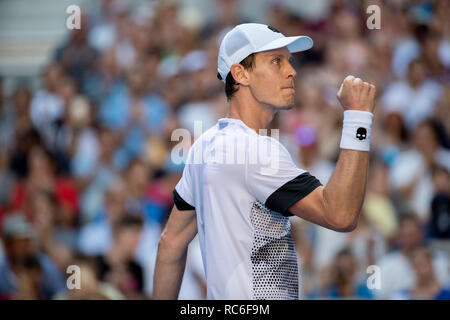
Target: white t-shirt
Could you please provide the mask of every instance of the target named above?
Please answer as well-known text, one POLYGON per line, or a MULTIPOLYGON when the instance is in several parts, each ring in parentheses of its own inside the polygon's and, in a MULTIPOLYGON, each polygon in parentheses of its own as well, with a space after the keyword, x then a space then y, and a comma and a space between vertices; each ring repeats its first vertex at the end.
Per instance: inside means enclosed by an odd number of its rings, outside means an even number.
POLYGON ((274 138, 258 134, 238 119, 224 118, 197 139, 189 151, 182 178, 176 186, 174 192, 174 200, 178 210, 196 210, 199 238, 207 285, 207 299, 299 299, 299 288, 297 258, 293 240, 290 232, 289 207, 321 185, 317 179, 295 165, 286 149, 274 138))

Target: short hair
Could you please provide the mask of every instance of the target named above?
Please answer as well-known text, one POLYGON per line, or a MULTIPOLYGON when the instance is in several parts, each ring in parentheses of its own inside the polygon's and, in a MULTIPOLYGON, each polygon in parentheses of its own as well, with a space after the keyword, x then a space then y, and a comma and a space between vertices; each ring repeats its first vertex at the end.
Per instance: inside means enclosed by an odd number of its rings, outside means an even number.
MULTIPOLYGON (((238 92, 238 85, 232 75, 230 71, 226 77, 225 86, 225 92, 227 97, 227 101, 230 101, 233 95, 237 90, 238 92)), ((247 70, 252 70, 255 65, 255 55, 253 52, 239 63, 247 70)), ((217 76, 219 80, 223 79, 219 72, 217 76)))
POLYGON ((138 166, 142 166, 146 168, 147 169, 149 169, 149 165, 148 164, 145 160, 140 157, 134 157, 134 158, 130 160, 126 167, 126 171, 129 172, 135 167, 138 166))
POLYGON ((136 214, 130 214, 126 213, 123 217, 121 217, 117 223, 116 228, 119 229, 133 227, 143 228, 142 227, 144 223, 143 220, 141 216, 136 214))
POLYGON ((448 137, 446 133, 445 129, 441 122, 433 118, 427 118, 420 122, 418 126, 419 127, 424 126, 430 128, 439 146, 446 148, 448 148, 449 144, 448 137))

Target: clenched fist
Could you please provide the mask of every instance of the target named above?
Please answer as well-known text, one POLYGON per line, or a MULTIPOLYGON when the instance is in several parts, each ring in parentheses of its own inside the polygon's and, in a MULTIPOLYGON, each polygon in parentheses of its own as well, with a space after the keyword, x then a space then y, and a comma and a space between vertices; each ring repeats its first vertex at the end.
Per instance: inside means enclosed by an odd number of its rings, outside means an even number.
POLYGON ((364 111, 373 112, 374 106, 374 100, 376 91, 376 87, 373 85, 363 81, 359 78, 349 75, 343 81, 337 94, 337 97, 345 110, 357 110, 364 111))

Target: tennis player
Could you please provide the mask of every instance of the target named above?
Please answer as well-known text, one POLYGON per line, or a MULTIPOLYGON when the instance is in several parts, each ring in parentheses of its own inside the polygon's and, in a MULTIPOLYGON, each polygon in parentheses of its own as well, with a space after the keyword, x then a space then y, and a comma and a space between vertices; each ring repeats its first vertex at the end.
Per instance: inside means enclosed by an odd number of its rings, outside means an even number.
POLYGON ((218 76, 224 83, 229 104, 228 115, 201 135, 190 148, 182 177, 173 191, 175 204, 160 239, 154 277, 154 299, 177 299, 184 272, 188 245, 198 232, 206 278, 208 299, 299 299, 299 282, 297 259, 288 217, 294 215, 329 229, 348 233, 356 228, 366 188, 370 140, 376 87, 350 75, 345 78, 337 94, 344 111, 344 117, 339 158, 328 184, 324 186, 311 174, 295 165, 285 147, 272 137, 262 134, 260 130, 267 128, 276 112, 293 108, 295 71, 290 62, 291 54, 312 48, 313 42, 308 36, 286 37, 274 28, 263 24, 250 23, 238 25, 227 33, 221 42, 218 59, 218 76))

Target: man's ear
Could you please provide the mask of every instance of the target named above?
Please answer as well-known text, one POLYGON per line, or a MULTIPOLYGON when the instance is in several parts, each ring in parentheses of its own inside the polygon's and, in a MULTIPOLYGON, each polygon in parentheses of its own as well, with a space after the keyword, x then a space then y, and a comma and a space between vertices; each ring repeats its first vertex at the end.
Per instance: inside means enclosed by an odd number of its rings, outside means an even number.
POLYGON ((232 75, 236 82, 237 83, 246 86, 249 84, 249 73, 241 64, 237 63, 236 63, 232 65, 230 71, 232 75))

